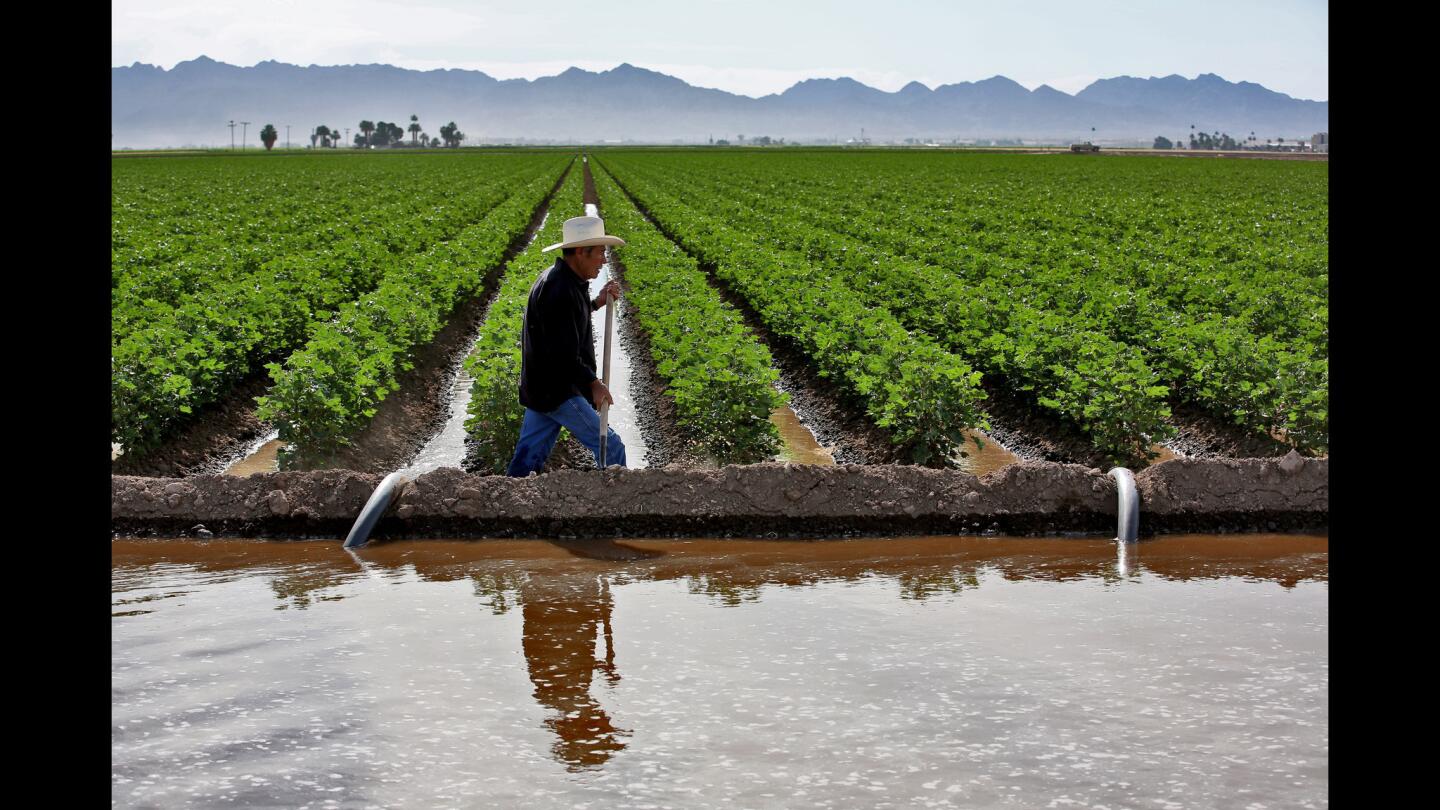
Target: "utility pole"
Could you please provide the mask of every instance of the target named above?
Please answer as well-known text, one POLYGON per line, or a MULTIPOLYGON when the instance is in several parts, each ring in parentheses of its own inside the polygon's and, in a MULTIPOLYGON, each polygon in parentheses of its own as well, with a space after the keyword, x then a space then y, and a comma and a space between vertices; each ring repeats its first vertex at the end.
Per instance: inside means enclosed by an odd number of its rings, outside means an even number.
POLYGON ((290 132, 291 124, 286 124, 286 149, 289 150, 290 148, 290 132))
POLYGON ((233 119, 229 121, 228 125, 231 130, 231 137, 232 141, 231 146, 231 151, 235 150, 234 149, 234 140, 233 129, 236 124, 233 119))
POLYGON ((349 128, 347 127, 345 128, 344 128, 346 143, 349 144, 349 128))
MULTIPOLYGON (((246 146, 246 136, 245 134, 248 130, 248 122, 241 122, 243 126, 242 127, 242 141, 241 139, 242 150, 244 150, 246 146)), ((233 134, 233 128, 232 130, 232 136, 233 134)))

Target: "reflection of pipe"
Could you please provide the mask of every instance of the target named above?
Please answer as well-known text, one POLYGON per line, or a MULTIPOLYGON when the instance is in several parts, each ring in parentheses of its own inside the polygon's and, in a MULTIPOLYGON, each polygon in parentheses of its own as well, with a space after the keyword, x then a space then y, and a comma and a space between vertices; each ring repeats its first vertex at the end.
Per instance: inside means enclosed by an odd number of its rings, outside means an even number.
POLYGON ((1138 554, 1139 546, 1138 542, 1117 542, 1116 546, 1118 555, 1117 562, 1117 572, 1121 578, 1125 578, 1132 574, 1138 574, 1138 554))
POLYGON ((1118 523, 1117 541, 1128 543, 1137 541, 1139 517, 1139 499, 1132 471, 1123 467, 1114 467, 1107 474, 1116 480, 1119 492, 1118 523))
POLYGON ((398 472, 392 472, 383 478, 363 508, 342 547, 348 549, 361 547, 365 545, 374 527, 389 508, 399 490, 399 485, 406 480, 398 472))

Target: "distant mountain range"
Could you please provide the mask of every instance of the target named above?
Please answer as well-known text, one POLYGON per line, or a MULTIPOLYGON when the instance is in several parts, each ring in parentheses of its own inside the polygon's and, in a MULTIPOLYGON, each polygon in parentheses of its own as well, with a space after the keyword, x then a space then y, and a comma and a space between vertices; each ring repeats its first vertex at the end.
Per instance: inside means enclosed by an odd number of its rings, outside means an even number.
POLYGON ((360 119, 383 120, 406 126, 414 113, 428 134, 438 135, 440 125, 454 120, 471 143, 516 140, 592 143, 611 141, 704 143, 709 139, 768 136, 789 141, 847 140, 864 135, 873 140, 1027 139, 1060 142, 1089 139, 1098 142, 1188 137, 1192 123, 1200 131, 1291 140, 1328 130, 1328 102, 1295 99, 1250 82, 1231 82, 1213 74, 1140 79, 1127 76, 1098 80, 1072 96, 1043 84, 1032 91, 1003 76, 930 88, 915 81, 895 92, 880 91, 849 78, 803 80, 781 93, 755 98, 694 86, 674 77, 626 64, 598 73, 573 67, 553 77, 499 80, 479 71, 453 69, 416 71, 386 65, 300 66, 271 61, 240 68, 201 56, 167 70, 141 63, 112 69, 112 146, 140 148, 230 143, 229 120, 250 122, 246 138, 255 147, 261 127, 270 122, 283 134, 288 123, 291 143, 309 143, 309 133, 318 125, 350 129, 352 139, 360 119))

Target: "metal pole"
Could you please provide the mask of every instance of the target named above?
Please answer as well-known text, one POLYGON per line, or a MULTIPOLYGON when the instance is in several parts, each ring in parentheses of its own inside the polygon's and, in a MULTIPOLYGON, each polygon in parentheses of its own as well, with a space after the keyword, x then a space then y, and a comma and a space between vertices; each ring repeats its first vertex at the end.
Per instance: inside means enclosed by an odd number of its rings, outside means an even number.
MULTIPOLYGON (((604 347, 603 372, 603 382, 608 390, 610 382, 611 340, 612 336, 614 311, 613 301, 606 301, 606 321, 604 347)), ((598 462, 601 470, 605 469, 608 459, 607 450, 608 428, 608 413, 609 403, 602 404, 600 417, 599 442, 600 453, 598 462)), ((609 279, 607 275, 607 284, 609 279)))
POLYGON ((233 130, 235 123, 233 119, 229 121, 228 125, 231 130, 231 139, 232 137, 231 149, 233 152, 234 146, 234 141, 233 130))
POLYGON ((290 132, 291 124, 286 124, 286 150, 290 149, 290 132))
POLYGON ((241 122, 243 126, 242 129, 242 135, 241 146, 243 152, 246 146, 248 127, 249 122, 241 122))

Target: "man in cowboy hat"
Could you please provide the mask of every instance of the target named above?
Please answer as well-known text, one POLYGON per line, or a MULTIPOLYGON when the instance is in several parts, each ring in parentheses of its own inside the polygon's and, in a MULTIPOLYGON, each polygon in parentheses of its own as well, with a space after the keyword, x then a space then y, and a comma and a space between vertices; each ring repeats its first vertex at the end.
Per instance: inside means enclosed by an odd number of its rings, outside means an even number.
MULTIPOLYGON (((614 401, 607 387, 597 376, 591 313, 621 296, 618 283, 611 278, 594 301, 588 298, 588 282, 597 277, 606 259, 606 247, 625 245, 624 240, 605 234, 601 218, 583 215, 563 222, 563 242, 543 248, 543 253, 559 248, 563 251, 552 267, 542 272, 530 291, 522 325, 522 362, 519 391, 520 401, 526 408, 519 439, 506 475, 522 477, 541 469, 551 452, 563 426, 599 459, 599 406, 614 401)), ((625 446, 613 429, 607 429, 606 465, 626 465, 625 446)))

